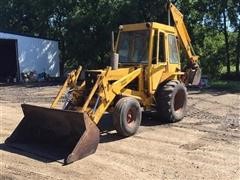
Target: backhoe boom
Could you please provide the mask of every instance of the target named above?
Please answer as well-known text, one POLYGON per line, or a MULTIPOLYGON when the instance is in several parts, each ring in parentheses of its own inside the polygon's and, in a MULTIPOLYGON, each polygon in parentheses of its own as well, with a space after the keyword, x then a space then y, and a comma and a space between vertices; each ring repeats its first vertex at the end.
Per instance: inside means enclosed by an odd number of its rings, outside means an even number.
POLYGON ((171 3, 169 4, 169 8, 171 12, 175 25, 177 31, 182 43, 184 49, 188 57, 188 58, 192 63, 196 63, 197 62, 199 57, 197 56, 196 56, 191 43, 191 39, 190 38, 187 30, 183 20, 183 16, 181 12, 171 3))

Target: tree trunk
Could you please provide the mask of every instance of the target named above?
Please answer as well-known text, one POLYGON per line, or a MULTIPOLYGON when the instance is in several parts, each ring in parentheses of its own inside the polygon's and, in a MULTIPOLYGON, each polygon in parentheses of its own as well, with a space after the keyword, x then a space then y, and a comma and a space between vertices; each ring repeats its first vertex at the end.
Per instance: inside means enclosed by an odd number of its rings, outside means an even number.
POLYGON ((240 63, 240 26, 239 24, 238 33, 237 42, 236 51, 237 55, 236 56, 236 65, 235 63, 236 67, 236 74, 239 75, 240 73, 239 69, 240 63))
POLYGON ((61 42, 61 52, 60 67, 60 77, 63 77, 64 73, 64 66, 66 57, 65 50, 65 42, 64 37, 61 37, 60 44, 61 42))
POLYGON ((226 56, 227 66, 227 73, 229 76, 230 72, 230 62, 229 47, 229 41, 227 27, 227 22, 226 13, 226 9, 224 9, 223 15, 224 25, 224 29, 225 45, 226 56))

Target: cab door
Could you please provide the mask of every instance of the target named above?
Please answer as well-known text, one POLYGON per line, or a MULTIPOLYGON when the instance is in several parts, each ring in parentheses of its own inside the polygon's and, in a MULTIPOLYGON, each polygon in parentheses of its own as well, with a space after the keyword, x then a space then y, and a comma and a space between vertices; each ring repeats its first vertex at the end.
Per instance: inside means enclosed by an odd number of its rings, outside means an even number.
POLYGON ((179 71, 180 69, 180 56, 178 46, 178 42, 177 37, 173 34, 168 34, 167 37, 167 47, 168 45, 167 51, 167 55, 168 69, 168 73, 172 74, 179 71))
POLYGON ((166 50, 165 46, 166 34, 163 32, 159 30, 155 30, 153 41, 152 60, 150 67, 150 74, 149 89, 151 94, 153 94, 156 90, 158 86, 158 85, 161 81, 162 76, 164 72, 165 72, 167 67, 166 56, 166 50))

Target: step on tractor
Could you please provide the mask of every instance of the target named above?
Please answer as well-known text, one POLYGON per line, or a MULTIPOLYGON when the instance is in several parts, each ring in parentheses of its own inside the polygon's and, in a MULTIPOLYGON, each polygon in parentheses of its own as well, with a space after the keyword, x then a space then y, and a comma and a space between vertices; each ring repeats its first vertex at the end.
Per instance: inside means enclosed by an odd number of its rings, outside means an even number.
POLYGON ((195 85, 199 83, 201 75, 201 70, 199 66, 198 59, 193 50, 190 39, 183 20, 183 16, 180 12, 172 3, 167 3, 168 17, 168 24, 164 24, 152 22, 134 24, 120 25, 117 39, 113 41, 112 46, 113 55, 111 59, 111 66, 104 69, 82 71, 82 67, 72 71, 59 91, 56 97, 49 108, 35 106, 27 104, 22 104, 22 108, 24 116, 12 134, 5 141, 7 145, 20 149, 28 145, 38 145, 45 149, 57 148, 58 150, 65 149, 64 163, 68 164, 92 154, 96 151, 100 137, 100 131, 97 125, 105 113, 111 113, 114 127, 119 135, 126 137, 134 135, 137 131, 141 123, 142 115, 142 111, 155 111, 159 116, 159 120, 171 123, 179 121, 184 117, 186 112, 187 96, 186 85, 190 84, 195 85), (187 61, 182 69, 182 61, 180 61, 180 51, 186 55, 187 61), (67 95, 62 108, 56 108, 60 100, 65 95, 67 95), (80 84, 79 81, 81 72, 84 73, 84 79, 80 84))

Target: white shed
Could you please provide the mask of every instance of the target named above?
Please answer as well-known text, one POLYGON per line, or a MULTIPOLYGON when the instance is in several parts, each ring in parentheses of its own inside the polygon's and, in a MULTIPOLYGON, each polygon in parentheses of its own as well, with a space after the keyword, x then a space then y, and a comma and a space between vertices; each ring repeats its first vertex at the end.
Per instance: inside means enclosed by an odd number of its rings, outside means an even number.
POLYGON ((0 32, 0 80, 6 78, 11 77, 21 81, 22 79, 21 73, 33 72, 36 74, 40 74, 45 73, 51 77, 60 77, 60 71, 59 62, 60 64, 59 56, 59 52, 58 41, 41 38, 10 33, 4 32, 0 32))

